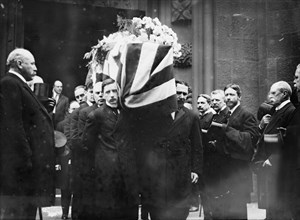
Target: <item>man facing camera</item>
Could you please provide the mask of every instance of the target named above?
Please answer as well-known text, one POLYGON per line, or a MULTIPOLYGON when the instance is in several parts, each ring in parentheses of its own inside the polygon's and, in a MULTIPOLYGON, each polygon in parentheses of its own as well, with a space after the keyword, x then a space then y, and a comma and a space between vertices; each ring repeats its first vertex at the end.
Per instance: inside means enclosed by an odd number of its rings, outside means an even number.
POLYGON ((35 219, 37 207, 50 206, 54 204, 55 194, 55 161, 54 138, 54 131, 51 118, 46 109, 38 99, 27 84, 26 81, 31 81, 37 70, 34 57, 28 50, 19 48, 12 51, 7 58, 7 64, 9 68, 7 75, 2 78, 0 84, 0 180, 0 213, 1 219, 35 219))
POLYGON ((54 127, 56 127, 57 123, 58 123, 63 120, 64 120, 64 118, 67 113, 69 105, 69 99, 65 96, 62 94, 63 86, 62 82, 58 80, 57 79, 54 83, 52 93, 53 93, 52 98, 55 99, 56 103, 56 104, 53 110, 54 118, 54 127))
POLYGON ((231 115, 222 123, 216 123, 221 124, 222 132, 224 139, 224 145, 222 146, 225 154, 227 163, 226 172, 226 176, 222 177, 223 189, 227 189, 222 194, 218 196, 220 202, 217 219, 247 219, 247 203, 250 202, 250 193, 252 189, 252 174, 249 168, 249 164, 254 152, 254 147, 259 135, 256 118, 255 120, 254 115, 244 109, 240 104, 241 96, 241 90, 238 84, 229 84, 224 88, 225 96, 225 101, 231 115))
POLYGON ((83 135, 83 143, 89 157, 90 164, 89 167, 91 177, 92 185, 84 185, 85 195, 91 198, 93 203, 93 217, 87 218, 89 219, 96 218, 94 219, 111 220, 130 220, 138 218, 138 207, 134 200, 131 199, 131 194, 126 184, 126 176, 121 167, 121 158, 119 146, 122 145, 124 140, 117 138, 118 134, 118 125, 120 114, 118 107, 118 91, 116 82, 111 79, 104 80, 102 85, 104 104, 90 113, 88 117, 83 135))

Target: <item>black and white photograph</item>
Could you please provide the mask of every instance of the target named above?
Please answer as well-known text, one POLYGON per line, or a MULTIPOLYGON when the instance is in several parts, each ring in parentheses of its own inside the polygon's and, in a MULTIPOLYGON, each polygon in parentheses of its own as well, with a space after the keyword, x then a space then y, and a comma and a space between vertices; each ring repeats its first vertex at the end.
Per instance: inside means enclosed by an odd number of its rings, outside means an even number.
POLYGON ((300 0, 0 0, 0 220, 232 220, 300 220, 300 0))

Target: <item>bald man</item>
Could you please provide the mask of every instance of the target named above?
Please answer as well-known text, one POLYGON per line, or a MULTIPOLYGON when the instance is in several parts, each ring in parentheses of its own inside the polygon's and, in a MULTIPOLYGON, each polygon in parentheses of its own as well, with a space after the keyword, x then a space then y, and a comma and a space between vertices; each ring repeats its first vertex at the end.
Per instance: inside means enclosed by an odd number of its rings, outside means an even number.
POLYGON ((55 186, 54 182, 55 172, 54 131, 52 120, 46 109, 31 90, 27 83, 35 75, 37 70, 34 57, 28 50, 19 48, 12 51, 7 58, 8 72, 0 81, 0 177, 1 181, 0 186, 0 219, 13 219, 17 220, 22 219, 35 219, 37 207, 49 206, 54 205, 55 193, 55 186))
POLYGON ((66 114, 68 110, 69 104, 69 99, 65 96, 62 94, 63 86, 62 82, 58 80, 57 79, 54 83, 52 93, 52 98, 55 99, 56 103, 56 104, 53 110, 54 126, 56 129, 57 123, 58 123, 63 120, 64 120, 66 114))
MULTIPOLYGON (((284 138, 284 133, 281 133, 288 125, 295 109, 290 100, 290 97, 292 93, 292 89, 288 83, 284 81, 278 81, 271 86, 268 97, 271 105, 273 105, 274 110, 272 115, 266 114, 261 120, 259 126, 262 134, 257 146, 257 152, 255 153, 253 161, 261 165, 261 172, 258 176, 259 183, 262 178, 266 179, 260 183, 267 184, 267 186, 265 206, 267 219, 291 219, 289 209, 287 205, 286 197, 289 189, 285 187, 289 180, 284 178, 289 169, 290 161, 286 154, 287 151, 284 138)), ((262 189, 263 185, 259 185, 259 189, 262 189)))

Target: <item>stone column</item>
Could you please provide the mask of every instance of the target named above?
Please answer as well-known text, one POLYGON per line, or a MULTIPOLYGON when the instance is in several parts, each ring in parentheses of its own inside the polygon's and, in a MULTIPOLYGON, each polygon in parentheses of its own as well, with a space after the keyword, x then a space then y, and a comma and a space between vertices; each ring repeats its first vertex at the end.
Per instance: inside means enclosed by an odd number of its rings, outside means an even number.
POLYGON ((192 62, 193 76, 192 75, 193 87, 193 102, 196 107, 196 101, 198 93, 210 93, 214 88, 215 83, 214 70, 214 35, 213 31, 214 27, 213 18, 213 0, 193 0, 193 7, 192 11, 193 15, 192 21, 193 35, 192 62))

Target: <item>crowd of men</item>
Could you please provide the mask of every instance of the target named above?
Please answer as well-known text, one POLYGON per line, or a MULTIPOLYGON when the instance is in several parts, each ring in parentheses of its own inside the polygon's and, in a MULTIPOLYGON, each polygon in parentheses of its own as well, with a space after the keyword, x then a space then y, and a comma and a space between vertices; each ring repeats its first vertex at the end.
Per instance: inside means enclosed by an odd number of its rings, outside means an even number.
MULTIPOLYGON (((268 97, 268 104, 261 106, 259 119, 241 105, 242 91, 238 84, 229 84, 208 94, 200 94, 197 99, 197 111, 185 107, 191 90, 184 82, 176 81, 177 109, 171 113, 159 114, 144 111, 132 113, 121 108, 117 83, 112 79, 77 86, 74 90, 75 101, 69 103, 69 99, 62 95, 63 84, 58 80, 54 82, 52 98, 42 103, 35 95, 27 84, 36 74, 37 69, 33 55, 26 49, 15 49, 9 55, 7 61, 10 71, 1 79, 0 96, 0 126, 1 130, 0 163, 0 219, 35 219, 37 207, 50 206, 54 204, 55 188, 55 172, 60 171, 59 186, 61 189, 62 219, 69 219, 69 207, 72 199, 71 219, 138 220, 138 204, 142 205, 142 219, 161 220, 183 220, 187 218, 191 205, 197 205, 197 199, 200 194, 206 220, 215 219, 247 219, 247 206, 253 186, 252 173, 256 173, 258 177, 258 196, 259 206, 267 210, 267 219, 295 219, 299 216, 300 192, 298 188, 299 181, 300 153, 299 136, 300 114, 298 104, 291 102, 292 88, 286 81, 278 81, 271 85, 268 97), (55 150, 54 129, 64 134, 67 139, 62 152, 55 150)), ((300 92, 300 65, 298 65, 295 73, 294 88, 300 92)))

